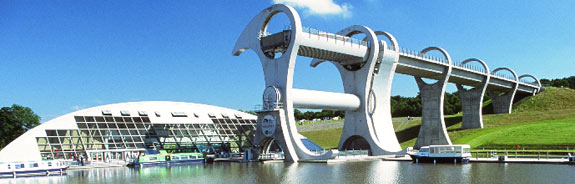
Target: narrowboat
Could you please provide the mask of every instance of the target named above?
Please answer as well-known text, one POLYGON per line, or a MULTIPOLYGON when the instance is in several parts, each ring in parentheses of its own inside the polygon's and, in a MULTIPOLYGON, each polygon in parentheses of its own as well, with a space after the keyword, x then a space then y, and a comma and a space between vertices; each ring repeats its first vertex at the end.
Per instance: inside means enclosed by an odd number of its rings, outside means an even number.
POLYGON ((429 146, 424 146, 420 148, 418 152, 410 153, 409 154, 413 161, 417 163, 419 162, 440 163, 468 163, 470 158, 471 158, 470 147, 469 145, 431 145, 429 146))
POLYGON ((164 150, 159 150, 159 152, 155 153, 147 151, 147 154, 143 154, 135 158, 132 162, 127 165, 133 167, 141 167, 149 165, 168 165, 181 164, 200 163, 204 163, 204 158, 202 153, 193 152, 191 153, 168 153, 164 150))
POLYGON ((40 176, 57 175, 61 175, 65 174, 67 167, 64 163, 60 161, 53 160, 51 161, 32 161, 20 162, 4 163, 0 163, 0 178, 11 178, 31 176, 40 176))

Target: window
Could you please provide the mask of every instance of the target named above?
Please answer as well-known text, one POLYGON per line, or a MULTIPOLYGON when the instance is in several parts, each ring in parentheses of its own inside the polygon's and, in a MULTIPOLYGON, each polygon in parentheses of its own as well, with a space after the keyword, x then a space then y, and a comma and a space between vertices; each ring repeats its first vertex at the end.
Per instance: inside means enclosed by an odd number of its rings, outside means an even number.
POLYGON ((101 129, 107 129, 108 127, 106 123, 98 123, 98 127, 101 129))
POLYGON ((235 114, 236 118, 242 118, 242 115, 240 114, 235 114))
POLYGON ((179 157, 175 156, 172 156, 172 160, 179 160, 179 157))
POLYGON ((108 110, 102 110, 102 114, 105 115, 112 115, 112 111, 108 110))
POLYGON ((157 157, 150 157, 149 160, 157 160, 157 157))
POLYGON ((188 156, 181 156, 181 158, 180 156, 181 160, 187 160, 188 158, 188 156))
POLYGON ((134 122, 141 123, 142 121, 143 120, 139 117, 133 117, 134 122))
POLYGON ((76 122, 85 122, 84 118, 81 116, 74 116, 76 122))
POLYGON ((85 117, 84 117, 87 123, 88 122, 95 122, 94 117, 92 116, 87 116, 85 117))
POLYGON ((95 117, 97 122, 105 122, 104 119, 104 117, 102 116, 97 116, 95 117))
POLYGON ((455 147, 455 152, 457 153, 461 153, 462 149, 461 151, 461 147, 455 147))
POLYGON ((57 136, 56 131, 57 130, 46 130, 47 137, 48 136, 57 136))
POLYGON ((145 111, 138 111, 138 114, 141 116, 148 116, 148 113, 145 111))
POLYGON ((109 123, 107 124, 109 128, 118 128, 117 124, 115 123, 109 123))
POLYGON ((77 126, 80 128, 87 128, 87 125, 84 123, 77 123, 77 126))
POLYGON ((15 169, 18 169, 25 168, 24 165, 25 164, 15 164, 15 169))
POLYGON ((216 117, 214 113, 208 113, 208 116, 212 118, 215 118, 216 117))
POLYGON ((48 166, 52 166, 52 162, 48 162, 48 166))
POLYGON ((10 168, 11 170, 11 165, 10 164, 7 165, 9 170, 10 168))
POLYGON ((196 118, 198 118, 200 116, 196 113, 193 113, 196 118))
POLYGON ((223 118, 229 118, 228 114, 223 113, 221 114, 223 118))
POLYGON ((120 114, 123 116, 130 116, 130 112, 125 110, 121 111, 120 110, 120 114))
POLYGON ((150 119, 147 117, 142 117, 142 121, 148 123, 150 123, 150 119))
POLYGON ((187 114, 184 112, 172 112, 172 116, 175 117, 187 117, 187 114))
POLYGON ((32 168, 38 167, 38 163, 33 163, 29 164, 29 167, 32 168))
POLYGON ((156 117, 161 117, 161 116, 160 112, 156 111, 155 113, 156 117))

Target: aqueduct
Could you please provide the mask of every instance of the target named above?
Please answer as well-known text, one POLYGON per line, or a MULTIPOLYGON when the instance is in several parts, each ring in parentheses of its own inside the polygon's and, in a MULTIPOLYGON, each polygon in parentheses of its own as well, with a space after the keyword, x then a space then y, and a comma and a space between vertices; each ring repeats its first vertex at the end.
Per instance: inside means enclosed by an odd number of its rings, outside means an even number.
POLYGON ((481 105, 486 91, 493 100, 494 113, 510 113, 514 97, 517 93, 526 94, 537 94, 542 86, 538 79, 530 75, 519 76, 510 68, 497 68, 491 72, 485 62, 474 58, 465 60, 460 63, 453 62, 447 51, 438 47, 428 47, 418 52, 401 48, 396 40, 391 34, 381 31, 375 31, 365 26, 350 26, 334 34, 303 27, 299 15, 293 8, 286 5, 276 4, 264 10, 254 17, 244 30, 234 46, 233 55, 237 56, 249 49, 253 50, 259 58, 263 68, 266 88, 263 93, 263 107, 258 113, 258 123, 254 143, 259 152, 265 151, 274 139, 284 151, 286 161, 325 159, 333 158, 337 154, 335 150, 318 153, 312 152, 305 147, 296 129, 294 114, 294 108, 344 110, 346 114, 343 131, 338 146, 338 150, 355 149, 369 149, 369 155, 384 155, 397 153, 402 151, 393 128, 390 105, 390 95, 393 78, 395 73, 414 76, 420 90, 422 101, 422 122, 415 148, 435 144, 451 144, 445 125, 443 111, 443 99, 447 83, 455 83, 462 98, 463 121, 462 128, 483 128, 481 105), (310 66, 314 67, 325 61, 332 63, 340 73, 344 88, 344 93, 327 92, 293 88, 293 75, 297 56, 314 58, 310 66), (291 24, 287 29, 273 34, 267 33, 267 26, 272 17, 280 13, 286 14, 291 24), (444 58, 427 55, 432 51, 441 53, 444 58), (351 37, 358 34, 366 35, 363 41, 351 37), (433 85, 425 82, 423 78, 437 80, 433 85), (484 67, 474 67, 470 62, 477 62, 484 67), (378 40, 378 36, 384 36, 388 40, 378 40), (501 74, 506 70, 514 76, 501 74), (524 78, 532 78, 533 82, 520 79, 524 78), (465 90, 464 86, 472 88, 465 90))

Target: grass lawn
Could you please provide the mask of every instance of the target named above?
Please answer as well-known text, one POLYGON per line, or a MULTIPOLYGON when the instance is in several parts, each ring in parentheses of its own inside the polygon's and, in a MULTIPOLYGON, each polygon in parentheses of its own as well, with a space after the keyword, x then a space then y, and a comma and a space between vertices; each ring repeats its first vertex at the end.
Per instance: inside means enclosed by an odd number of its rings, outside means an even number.
POLYGON ((334 128, 330 129, 317 130, 313 131, 301 132, 299 133, 301 134, 320 146, 326 149, 332 149, 332 148, 336 149, 338 146, 339 140, 341 136, 342 130, 344 128, 334 128))
MULTIPOLYGON (((475 129, 461 130, 461 114, 446 116, 445 120, 447 129, 450 137, 454 144, 469 144, 476 149, 515 149, 515 145, 520 145, 525 149, 552 150, 571 150, 575 149, 575 109, 575 90, 559 88, 547 88, 545 92, 522 100, 514 105, 514 112, 511 114, 492 114, 484 115, 484 129, 475 129)), ((419 131, 421 120, 397 122, 394 125, 395 131, 402 148, 409 147, 414 145, 419 131)), ((338 145, 341 134, 342 128, 318 130, 300 133, 324 148, 334 148, 338 145)))

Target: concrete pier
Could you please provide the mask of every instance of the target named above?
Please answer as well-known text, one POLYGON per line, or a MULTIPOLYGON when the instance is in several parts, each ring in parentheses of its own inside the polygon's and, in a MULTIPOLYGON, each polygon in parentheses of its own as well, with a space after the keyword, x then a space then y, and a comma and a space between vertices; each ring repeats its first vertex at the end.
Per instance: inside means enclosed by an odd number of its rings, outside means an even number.
POLYGON ((414 149, 418 149, 423 146, 434 145, 452 145, 447 132, 444 119, 444 97, 445 89, 449 79, 452 68, 451 65, 451 59, 448 53, 443 49, 435 47, 430 47, 421 51, 422 55, 432 50, 436 50, 442 53, 450 64, 444 70, 442 79, 433 84, 428 84, 419 77, 415 77, 420 93, 422 105, 422 120, 418 138, 414 146, 414 149))

